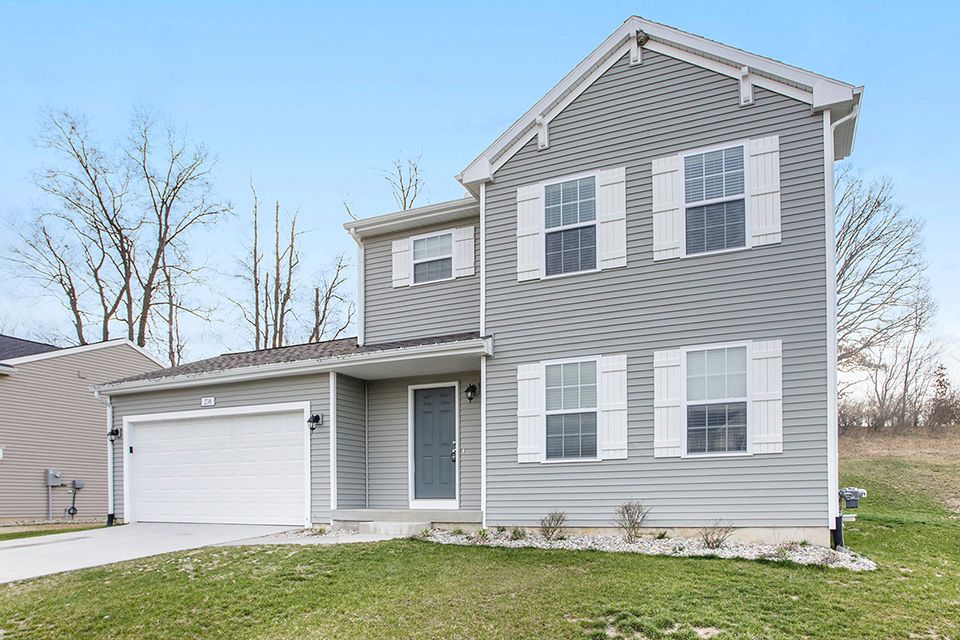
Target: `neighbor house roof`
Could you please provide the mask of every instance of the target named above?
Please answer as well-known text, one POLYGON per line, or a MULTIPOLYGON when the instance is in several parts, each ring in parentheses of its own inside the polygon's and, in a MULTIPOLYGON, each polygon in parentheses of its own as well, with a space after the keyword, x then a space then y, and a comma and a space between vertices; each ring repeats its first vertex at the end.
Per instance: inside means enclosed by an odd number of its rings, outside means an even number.
POLYGON ((54 351, 61 349, 61 347, 45 343, 38 342, 6 335, 0 334, 0 361, 54 351))
POLYGON ((107 395, 120 391, 144 390, 174 383, 185 384, 200 380, 263 377, 324 370, 336 364, 361 361, 368 356, 400 357, 408 353, 423 353, 427 351, 442 351, 444 347, 463 345, 478 347, 483 340, 477 331, 396 341, 359 346, 355 337, 269 349, 224 354, 207 359, 116 380, 97 387, 98 392, 107 395))
POLYGON ((761 56, 633 15, 462 171, 456 178, 472 193, 479 193, 479 184, 492 180, 495 172, 554 118, 616 62, 629 53, 632 60, 641 61, 643 49, 674 57, 737 79, 746 78, 751 83, 810 104, 814 111, 830 111, 833 123, 844 122, 833 129, 835 158, 842 159, 852 151, 862 88, 821 75, 769 58, 761 56))

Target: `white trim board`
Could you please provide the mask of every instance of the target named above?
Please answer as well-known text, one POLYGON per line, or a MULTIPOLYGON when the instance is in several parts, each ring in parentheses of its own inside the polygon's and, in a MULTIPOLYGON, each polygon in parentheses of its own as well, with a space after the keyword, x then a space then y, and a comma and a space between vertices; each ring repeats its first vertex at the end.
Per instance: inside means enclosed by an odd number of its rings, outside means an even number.
POLYGON ((122 468, 123 486, 123 518, 125 523, 137 522, 135 506, 131 500, 130 447, 135 445, 135 434, 137 425, 159 422, 211 417, 244 416, 272 413, 287 413, 302 412, 303 418, 304 440, 305 506, 304 527, 312 527, 312 502, 311 479, 312 475, 311 456, 311 433, 306 423, 311 414, 311 404, 308 400, 301 402, 278 403, 158 413, 130 415, 123 418, 122 444, 123 448, 122 468))
MULTIPOLYGON (((858 87, 790 65, 639 17, 633 16, 628 19, 462 171, 456 178, 471 192, 476 193, 480 183, 492 180, 495 172, 521 148, 539 134, 539 126, 545 126, 618 60, 632 52, 637 32, 642 31, 650 37, 644 48, 741 80, 746 67, 750 83, 807 103, 816 111, 841 107, 844 113, 853 109, 858 87)), ((840 149, 844 157, 850 150, 840 149)))
POLYGON ((462 454, 460 435, 460 381, 440 382, 408 385, 408 427, 407 431, 408 441, 408 503, 410 509, 459 509, 460 499, 460 470, 462 454), (455 497, 451 499, 415 499, 414 428, 415 415, 414 410, 414 392, 419 389, 444 388, 454 387, 455 409, 455 447, 457 454, 455 463, 454 486, 455 497))

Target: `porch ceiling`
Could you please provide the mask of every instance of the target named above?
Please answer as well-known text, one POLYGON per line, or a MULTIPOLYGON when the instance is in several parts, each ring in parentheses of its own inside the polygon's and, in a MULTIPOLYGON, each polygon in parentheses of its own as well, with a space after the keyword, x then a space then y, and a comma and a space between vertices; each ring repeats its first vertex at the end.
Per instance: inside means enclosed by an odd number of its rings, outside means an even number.
POLYGON ((354 377, 366 380, 375 380, 438 374, 471 372, 480 370, 481 353, 468 354, 425 356, 413 359, 397 360, 386 360, 378 362, 362 363, 345 363, 336 367, 335 371, 354 377))

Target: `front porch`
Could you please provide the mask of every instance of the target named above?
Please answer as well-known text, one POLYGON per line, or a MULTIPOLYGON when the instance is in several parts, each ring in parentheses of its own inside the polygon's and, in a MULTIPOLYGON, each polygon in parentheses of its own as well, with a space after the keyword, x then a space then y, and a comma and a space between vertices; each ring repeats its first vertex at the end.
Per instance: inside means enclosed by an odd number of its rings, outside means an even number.
POLYGON ((481 525, 481 397, 480 361, 489 351, 438 355, 425 359, 384 362, 382 366, 342 367, 331 373, 330 398, 330 464, 331 526, 338 528, 366 532, 412 534, 434 525, 481 525))

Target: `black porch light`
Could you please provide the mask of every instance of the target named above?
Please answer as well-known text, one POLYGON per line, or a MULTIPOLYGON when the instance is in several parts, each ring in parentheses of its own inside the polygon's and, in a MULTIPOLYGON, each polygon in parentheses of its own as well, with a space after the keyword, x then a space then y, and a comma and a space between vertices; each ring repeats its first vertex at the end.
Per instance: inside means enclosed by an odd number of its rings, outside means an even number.
POLYGON ((120 435, 120 430, 115 427, 108 431, 107 435, 110 442, 115 442, 120 435))
POLYGON ((464 391, 466 397, 468 402, 472 402, 476 396, 478 391, 477 385, 472 383, 466 387, 464 391))
POLYGON ((311 414, 307 421, 307 424, 310 430, 313 431, 321 424, 322 420, 321 416, 318 414, 311 414))

